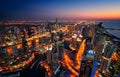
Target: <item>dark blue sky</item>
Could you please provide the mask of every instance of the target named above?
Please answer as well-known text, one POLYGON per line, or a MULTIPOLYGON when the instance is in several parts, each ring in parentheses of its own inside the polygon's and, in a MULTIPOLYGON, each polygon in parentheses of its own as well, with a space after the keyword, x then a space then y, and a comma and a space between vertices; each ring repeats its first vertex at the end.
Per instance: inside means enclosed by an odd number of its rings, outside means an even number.
POLYGON ((120 18, 120 0, 0 0, 0 20, 37 20, 47 18, 57 18, 55 17, 62 18, 109 18, 120 18))

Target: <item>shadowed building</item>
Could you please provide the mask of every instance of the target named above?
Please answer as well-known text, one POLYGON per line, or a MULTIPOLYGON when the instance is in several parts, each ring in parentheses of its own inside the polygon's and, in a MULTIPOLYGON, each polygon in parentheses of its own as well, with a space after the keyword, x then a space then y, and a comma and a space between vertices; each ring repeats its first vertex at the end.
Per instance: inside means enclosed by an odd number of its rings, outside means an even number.
POLYGON ((115 44, 109 43, 108 43, 103 54, 103 55, 100 67, 101 71, 105 72, 107 70, 111 60, 110 58, 111 58, 113 53, 116 46, 115 44))

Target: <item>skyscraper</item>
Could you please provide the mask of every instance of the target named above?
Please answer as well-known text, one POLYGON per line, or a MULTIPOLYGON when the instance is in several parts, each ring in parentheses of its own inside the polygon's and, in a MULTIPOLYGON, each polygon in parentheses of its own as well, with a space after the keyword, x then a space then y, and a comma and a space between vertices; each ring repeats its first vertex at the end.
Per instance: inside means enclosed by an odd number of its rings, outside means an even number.
POLYGON ((52 51, 51 53, 52 48, 49 44, 47 47, 47 63, 50 65, 52 65, 52 51))
POLYGON ((17 56, 18 54, 18 50, 16 45, 15 45, 13 46, 12 47, 13 55, 17 56))
POLYGON ((26 38, 24 36, 22 39, 22 47, 24 51, 27 51, 28 47, 26 38))
POLYGON ((36 43, 35 40, 32 40, 32 48, 35 48, 36 47, 36 43))
POLYGON ((20 41, 21 40, 20 33, 20 29, 18 27, 16 32, 17 38, 17 40, 20 41))
POLYGON ((109 45, 107 45, 103 54, 103 55, 100 68, 101 70, 101 71, 105 72, 107 70, 111 60, 109 59, 111 58, 113 53, 116 46, 116 45, 111 42, 109 43, 107 44, 109 45))
POLYGON ((64 49, 64 44, 59 44, 58 49, 58 59, 61 60, 63 59, 64 49))
POLYGON ((82 30, 82 34, 84 38, 88 37, 89 35, 90 27, 86 25, 85 26, 82 30))

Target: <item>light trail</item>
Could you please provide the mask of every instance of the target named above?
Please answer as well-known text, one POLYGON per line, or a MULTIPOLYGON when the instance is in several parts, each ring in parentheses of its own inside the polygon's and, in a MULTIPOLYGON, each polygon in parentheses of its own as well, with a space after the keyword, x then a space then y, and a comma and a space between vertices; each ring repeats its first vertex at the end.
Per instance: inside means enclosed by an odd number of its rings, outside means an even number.
POLYGON ((79 76, 78 72, 77 72, 71 67, 70 63, 74 63, 72 62, 71 61, 71 60, 67 54, 64 54, 64 57, 65 61, 64 59, 65 65, 66 65, 68 70, 71 70, 69 71, 75 75, 75 76, 79 76))
POLYGON ((83 53, 84 53, 85 47, 86 43, 85 45, 86 40, 83 40, 81 44, 77 54, 76 57, 77 64, 75 68, 78 70, 80 69, 80 66, 83 53))
POLYGON ((79 48, 78 53, 76 55, 75 61, 77 62, 75 64, 66 53, 64 53, 64 61, 67 68, 71 73, 74 73, 70 77, 74 77, 77 76, 78 77, 79 76, 79 73, 76 70, 79 70, 80 69, 80 63, 81 63, 82 54, 84 53, 84 50, 85 50, 85 42, 86 42, 86 40, 83 40, 80 46, 80 48, 79 48), (75 69, 77 69, 75 70, 75 69))
POLYGON ((97 70, 94 77, 100 77, 98 71, 99 70, 97 70))

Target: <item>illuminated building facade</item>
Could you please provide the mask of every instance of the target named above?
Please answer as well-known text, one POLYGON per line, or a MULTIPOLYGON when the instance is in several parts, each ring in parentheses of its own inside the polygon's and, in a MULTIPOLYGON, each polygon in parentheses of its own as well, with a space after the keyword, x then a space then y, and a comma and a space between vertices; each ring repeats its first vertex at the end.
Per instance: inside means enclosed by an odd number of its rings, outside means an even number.
POLYGON ((89 35, 89 33, 90 27, 88 26, 86 24, 82 30, 82 34, 84 38, 88 37, 89 35))
POLYGON ((105 72, 105 70, 106 72, 110 63, 110 58, 112 57, 114 50, 116 46, 115 44, 108 43, 108 45, 107 45, 103 54, 103 55, 100 67, 101 71, 105 72))
POLYGON ((11 47, 12 49, 13 55, 18 56, 18 50, 16 45, 15 45, 11 47))

